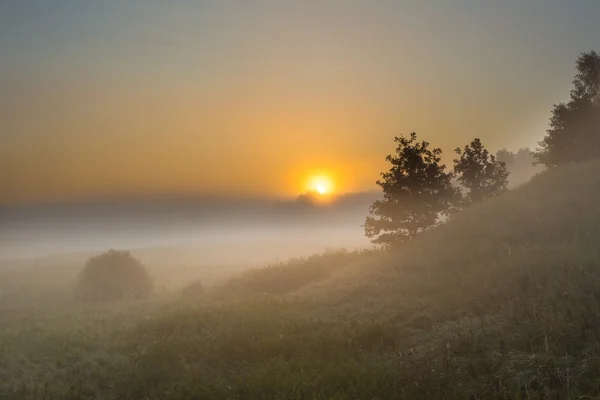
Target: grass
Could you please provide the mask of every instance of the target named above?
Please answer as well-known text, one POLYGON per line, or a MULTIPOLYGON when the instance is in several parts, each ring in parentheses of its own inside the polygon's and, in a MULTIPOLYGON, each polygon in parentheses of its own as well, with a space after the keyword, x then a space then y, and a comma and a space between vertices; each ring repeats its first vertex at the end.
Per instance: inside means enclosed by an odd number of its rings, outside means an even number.
POLYGON ((600 161, 563 168, 543 175, 516 190, 458 214, 447 223, 424 234, 403 249, 393 252, 336 252, 250 272, 193 296, 158 296, 145 302, 83 306, 66 302, 55 305, 24 304, 0 309, 0 399, 527 399, 579 399, 600 398, 600 208, 600 161))

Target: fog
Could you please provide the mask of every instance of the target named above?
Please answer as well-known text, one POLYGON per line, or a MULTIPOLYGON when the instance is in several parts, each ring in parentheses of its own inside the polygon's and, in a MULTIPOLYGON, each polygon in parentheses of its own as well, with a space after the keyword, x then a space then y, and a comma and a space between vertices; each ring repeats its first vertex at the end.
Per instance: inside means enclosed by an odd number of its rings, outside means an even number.
POLYGON ((111 202, 79 204, 60 204, 40 206, 23 206, 3 209, 0 230, 0 259, 23 259, 75 253, 96 253, 112 248, 145 252, 178 254, 178 261, 183 262, 189 256, 189 262, 224 264, 255 264, 314 254, 332 248, 362 248, 370 246, 361 226, 375 194, 353 194, 340 197, 328 203, 311 202, 302 197, 292 201, 221 199, 166 201, 111 202))

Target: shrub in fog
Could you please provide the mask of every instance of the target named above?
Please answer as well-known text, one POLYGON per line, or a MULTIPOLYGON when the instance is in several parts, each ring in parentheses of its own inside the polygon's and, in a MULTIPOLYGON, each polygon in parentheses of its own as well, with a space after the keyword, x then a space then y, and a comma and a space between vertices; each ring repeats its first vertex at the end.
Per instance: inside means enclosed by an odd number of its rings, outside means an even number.
POLYGON ((83 301, 106 301, 127 298, 142 298, 151 294, 153 287, 151 278, 140 261, 131 255, 129 251, 111 250, 102 254, 91 257, 86 263, 79 276, 76 291, 76 296, 83 301))
POLYGON ((201 280, 197 280, 197 281, 192 282, 187 285, 181 289, 181 290, 180 294, 186 297, 192 297, 197 296, 203 294, 205 290, 204 285, 201 280))

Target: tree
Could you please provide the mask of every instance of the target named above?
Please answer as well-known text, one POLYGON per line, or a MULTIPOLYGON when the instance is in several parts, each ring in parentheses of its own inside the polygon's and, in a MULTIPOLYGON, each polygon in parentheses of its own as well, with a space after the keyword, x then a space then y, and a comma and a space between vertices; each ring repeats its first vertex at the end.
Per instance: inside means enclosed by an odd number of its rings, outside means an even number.
POLYGON ((442 151, 438 148, 430 149, 428 141, 417 141, 416 133, 412 132, 409 138, 403 137, 394 137, 397 144, 395 156, 388 155, 385 160, 392 164, 390 170, 380 174, 383 179, 376 182, 383 190, 383 199, 375 201, 370 208, 370 215, 366 219, 364 226, 366 236, 370 238, 373 243, 387 245, 400 244, 413 238, 421 232, 435 225, 440 217, 449 215, 453 210, 460 197, 460 192, 452 183, 452 172, 446 172, 446 166, 440 163, 442 151))
POLYGON ((536 163, 551 167, 600 157, 600 55, 594 51, 579 55, 576 64, 577 72, 573 82, 574 88, 571 92, 570 99, 567 103, 561 103, 554 105, 549 127, 543 140, 538 143, 540 147, 534 154, 536 163))
POLYGON ((504 162, 509 174, 509 188, 517 186, 530 180, 534 176, 544 170, 544 166, 535 163, 534 155, 529 148, 522 148, 514 152, 512 152, 506 149, 499 150, 496 154, 496 160, 504 162))
POLYGON ((506 191, 508 184, 508 174, 506 164, 502 161, 497 160, 494 155, 489 154, 488 150, 484 147, 479 138, 475 138, 472 142, 464 147, 464 151, 458 148, 455 151, 460 157, 454 160, 454 172, 458 180, 468 191, 465 200, 469 203, 475 203, 480 202, 506 191))
POLYGON ((148 296, 152 291, 153 287, 151 279, 143 265, 127 251, 111 250, 102 254, 91 257, 80 274, 75 294, 83 301, 106 301, 120 299, 127 297, 139 298, 148 296))
MULTIPOLYGON (((506 164, 507 168, 513 165, 517 164, 517 160, 518 154, 516 154, 512 152, 505 148, 497 151, 495 156, 497 160, 504 162, 506 164)), ((522 149, 523 151, 527 151, 524 149, 522 149)), ((521 151, 521 150, 520 151, 519 149, 519 154, 521 151)), ((532 161, 533 163, 533 158, 532 161)))

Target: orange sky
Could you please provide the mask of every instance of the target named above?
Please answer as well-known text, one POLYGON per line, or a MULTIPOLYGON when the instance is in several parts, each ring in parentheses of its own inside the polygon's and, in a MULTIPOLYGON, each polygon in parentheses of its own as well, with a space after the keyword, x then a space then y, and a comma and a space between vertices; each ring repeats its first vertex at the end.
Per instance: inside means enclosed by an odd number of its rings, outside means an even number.
POLYGON ((562 37, 551 12, 538 20, 527 19, 537 9, 515 3, 495 9, 491 6, 467 7, 465 0, 441 1, 434 8, 415 2, 383 2, 371 7, 365 2, 281 2, 257 1, 255 5, 197 4, 177 0, 167 8, 163 2, 133 0, 126 3, 111 0, 85 5, 69 0, 61 0, 55 8, 42 2, 0 9, 0 52, 7 57, 0 62, 0 136, 0 203, 81 198, 105 195, 209 193, 260 196, 294 196, 306 189, 306 181, 314 174, 332 175, 338 192, 373 190, 380 171, 387 168, 383 157, 394 150, 393 136, 413 132, 443 148, 450 162, 453 149, 479 136, 491 150, 534 145, 543 135, 552 104, 567 97, 575 59, 594 38, 572 32, 572 41, 581 45, 556 48, 541 45, 540 38, 562 37))

